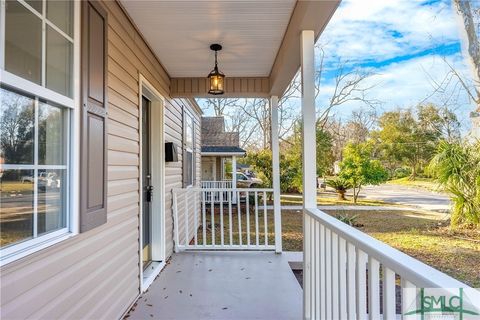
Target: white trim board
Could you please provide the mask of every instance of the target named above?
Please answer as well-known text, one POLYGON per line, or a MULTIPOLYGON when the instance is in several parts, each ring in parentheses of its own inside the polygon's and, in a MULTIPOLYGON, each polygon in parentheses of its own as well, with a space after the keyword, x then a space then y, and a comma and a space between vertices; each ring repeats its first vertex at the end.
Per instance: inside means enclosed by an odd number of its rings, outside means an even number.
MULTIPOLYGON (((166 105, 166 100, 142 74, 139 74, 139 108, 141 108, 142 100, 142 96, 147 97, 151 102, 151 130, 150 134, 152 138, 151 149, 152 176, 153 194, 151 224, 152 228, 151 232, 152 236, 152 262, 146 270, 143 270, 143 228, 142 224, 143 218, 143 204, 140 200, 139 223, 139 269, 140 275, 139 279, 141 292, 146 291, 155 278, 165 265, 166 253, 165 220, 165 180, 164 137, 165 123, 164 112, 166 105)), ((139 152, 140 156, 139 174, 140 192, 142 192, 143 171, 141 158, 142 156, 142 134, 140 134, 140 148, 139 152)), ((139 113, 139 131, 142 132, 142 112, 139 113)))

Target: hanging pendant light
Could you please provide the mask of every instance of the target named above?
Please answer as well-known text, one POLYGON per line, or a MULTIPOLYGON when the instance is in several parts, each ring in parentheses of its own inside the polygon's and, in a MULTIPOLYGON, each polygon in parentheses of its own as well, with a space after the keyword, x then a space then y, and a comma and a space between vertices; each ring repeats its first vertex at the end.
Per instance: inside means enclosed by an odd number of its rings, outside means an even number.
POLYGON ((210 83, 210 87, 208 93, 214 95, 220 95, 224 93, 224 85, 225 75, 219 71, 217 64, 217 52, 221 50, 222 50, 222 46, 219 44, 212 44, 210 47, 211 50, 215 51, 215 65, 213 70, 209 73, 208 78, 210 83))

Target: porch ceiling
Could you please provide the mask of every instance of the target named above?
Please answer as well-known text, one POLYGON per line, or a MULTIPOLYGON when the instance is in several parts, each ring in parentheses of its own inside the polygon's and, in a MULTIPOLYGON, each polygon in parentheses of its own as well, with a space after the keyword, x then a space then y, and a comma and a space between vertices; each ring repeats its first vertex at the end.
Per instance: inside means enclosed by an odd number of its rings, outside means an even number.
POLYGON ((224 49, 219 53, 219 66, 230 80, 231 86, 227 90, 227 96, 247 96, 252 94, 256 96, 281 95, 299 67, 300 57, 298 36, 302 29, 315 30, 317 38, 341 0, 322 0, 306 1, 298 0, 195 0, 176 1, 168 0, 142 1, 120 0, 126 12, 131 18, 174 82, 172 96, 203 96, 205 79, 213 66, 213 55, 208 46, 213 43, 221 43, 224 49), (188 83, 184 84, 185 77, 188 83))

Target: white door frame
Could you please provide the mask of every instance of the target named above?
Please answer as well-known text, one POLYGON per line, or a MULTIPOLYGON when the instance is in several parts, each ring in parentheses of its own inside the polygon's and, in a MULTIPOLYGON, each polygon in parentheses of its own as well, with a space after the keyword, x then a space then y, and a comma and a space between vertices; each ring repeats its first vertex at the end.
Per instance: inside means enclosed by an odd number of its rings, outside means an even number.
MULTIPOLYGON (((143 218, 143 200, 140 198, 139 230, 140 234, 139 239, 139 254, 140 284, 141 292, 144 292, 150 285, 165 265, 166 255, 165 220, 165 160, 164 156, 165 152, 164 133, 165 123, 164 119, 165 99, 146 79, 143 75, 139 74, 139 108, 142 108, 142 96, 146 97, 151 101, 150 120, 151 118, 150 131, 150 160, 152 172, 152 184, 153 188, 152 206, 151 229, 152 262, 144 272, 143 267, 143 228, 142 224, 143 218)), ((139 167, 140 171, 139 180, 140 189, 142 192, 143 175, 142 160, 142 113, 139 109, 140 137, 140 162, 139 167)))

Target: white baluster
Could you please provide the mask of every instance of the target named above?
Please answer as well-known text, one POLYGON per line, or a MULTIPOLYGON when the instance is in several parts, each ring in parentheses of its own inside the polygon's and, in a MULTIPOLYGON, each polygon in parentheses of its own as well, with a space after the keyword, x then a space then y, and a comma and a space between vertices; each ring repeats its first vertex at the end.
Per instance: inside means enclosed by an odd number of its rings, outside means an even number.
POLYGON ((369 256, 368 269, 368 290, 369 300, 368 298, 369 304, 369 320, 380 320, 380 304, 379 285, 380 281, 379 276, 379 262, 375 259, 369 256))
POLYGON ((347 243, 347 307, 348 319, 352 319, 352 320, 356 319, 356 293, 357 295, 355 279, 356 269, 356 264, 355 247, 352 243, 347 243))
POLYGON ((394 319, 396 315, 396 305, 395 284, 395 273, 390 269, 384 266, 383 267, 383 319, 394 319))
POLYGON ((366 253, 361 250, 357 248, 357 266, 356 270, 357 290, 357 319, 361 320, 365 320, 367 318, 366 303, 367 305, 366 298, 367 294, 366 292, 367 288, 366 281, 366 267, 367 257, 366 253))

